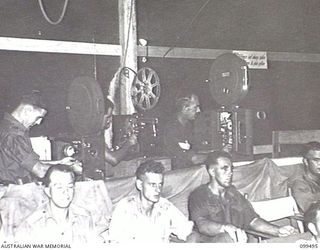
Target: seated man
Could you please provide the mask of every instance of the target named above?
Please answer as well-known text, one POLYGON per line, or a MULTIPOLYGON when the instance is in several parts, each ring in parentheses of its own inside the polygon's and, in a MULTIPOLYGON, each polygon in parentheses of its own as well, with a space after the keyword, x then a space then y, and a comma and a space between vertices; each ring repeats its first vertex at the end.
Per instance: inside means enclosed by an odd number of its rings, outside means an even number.
POLYGON ((120 148, 117 149, 113 148, 112 143, 112 114, 114 106, 114 104, 108 99, 106 99, 105 102, 104 128, 106 130, 105 135, 105 142, 106 140, 105 149, 106 171, 106 176, 108 176, 112 175, 112 171, 110 167, 114 167, 115 166, 126 157, 127 154, 133 150, 138 146, 137 142, 137 138, 135 134, 133 133, 128 136, 123 142, 120 148))
POLYGON ((50 166, 56 164, 60 164, 71 165, 76 168, 81 172, 82 170, 80 165, 74 165, 75 161, 71 156, 58 161, 45 161, 39 160, 39 156, 34 151, 31 144, 29 133, 30 128, 41 123, 47 112, 47 110, 39 92, 34 92, 30 94, 23 96, 21 101, 17 107, 10 113, 5 113, 4 117, 0 124, 0 183, 5 185, 12 184, 25 184, 33 181, 34 177, 38 178, 42 178, 50 166))
POLYGON ((166 150, 168 154, 172 159, 172 169, 183 168, 193 166, 198 164, 202 164, 206 158, 206 154, 199 153, 195 147, 194 141, 193 128, 193 122, 196 118, 198 113, 200 112, 199 101, 197 95, 192 94, 182 98, 177 99, 176 106, 177 112, 173 120, 169 122, 166 126, 164 133, 164 145, 166 150))
POLYGON ((304 221, 312 236, 310 234, 310 239, 308 240, 315 242, 320 242, 320 201, 317 202, 312 204, 311 204, 306 212, 305 211, 304 217, 304 221))
POLYGON ((197 242, 246 242, 247 238, 244 230, 251 229, 276 236, 286 236, 294 233, 294 228, 290 226, 278 227, 262 219, 256 214, 249 201, 235 188, 232 184, 233 168, 230 154, 223 151, 217 151, 208 155, 208 157, 205 163, 210 179, 210 183, 202 185, 197 188, 190 194, 188 206, 190 217, 195 223, 196 227, 197 242))
POLYGON ((56 165, 51 167, 46 174, 45 179, 45 188, 44 190, 50 201, 40 207, 23 221, 17 230, 16 235, 17 239, 22 241, 31 242, 56 243, 86 243, 94 240, 95 238, 94 227, 92 218, 89 212, 82 208, 76 206, 72 203, 75 191, 75 175, 66 165, 56 165))
POLYGON ((109 229, 110 237, 111 242, 125 243, 132 242, 143 243, 150 242, 154 243, 169 242, 169 238, 173 234, 179 239, 185 241, 192 230, 193 223, 186 218, 173 204, 166 199, 161 197, 161 193, 163 184, 163 174, 164 168, 162 163, 149 160, 140 165, 136 171, 136 186, 139 192, 138 194, 123 198, 116 207, 113 213, 109 229))
POLYGON ((320 200, 320 142, 308 142, 305 146, 303 153, 303 158, 304 172, 302 176, 298 176, 292 181, 291 185, 292 193, 298 205, 302 212, 305 212, 312 203, 320 200))

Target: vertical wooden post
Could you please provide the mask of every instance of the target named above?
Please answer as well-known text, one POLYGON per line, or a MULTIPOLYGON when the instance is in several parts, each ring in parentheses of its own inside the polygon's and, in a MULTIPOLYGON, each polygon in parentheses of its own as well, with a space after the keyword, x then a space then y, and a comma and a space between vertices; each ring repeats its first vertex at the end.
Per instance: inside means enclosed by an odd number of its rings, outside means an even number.
MULTIPOLYGON (((119 14, 119 35, 120 43, 122 50, 120 61, 121 67, 128 67, 137 72, 137 31, 136 8, 136 0, 118 0, 119 14)), ((120 86, 120 114, 131 114, 135 112, 131 97, 131 85, 134 78, 134 74, 130 70, 126 72, 128 77, 122 77, 122 86, 120 86)))

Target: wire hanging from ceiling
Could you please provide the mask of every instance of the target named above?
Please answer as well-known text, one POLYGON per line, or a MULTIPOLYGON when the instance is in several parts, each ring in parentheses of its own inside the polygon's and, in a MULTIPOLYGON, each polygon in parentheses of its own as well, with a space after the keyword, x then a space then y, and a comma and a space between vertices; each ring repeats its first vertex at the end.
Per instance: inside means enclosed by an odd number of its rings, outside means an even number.
POLYGON ((54 21, 48 17, 47 13, 43 5, 43 4, 42 0, 38 0, 39 5, 42 13, 45 18, 50 24, 55 25, 59 24, 63 19, 65 15, 67 7, 69 0, 65 0, 65 1, 62 12, 60 16, 57 21, 54 21))

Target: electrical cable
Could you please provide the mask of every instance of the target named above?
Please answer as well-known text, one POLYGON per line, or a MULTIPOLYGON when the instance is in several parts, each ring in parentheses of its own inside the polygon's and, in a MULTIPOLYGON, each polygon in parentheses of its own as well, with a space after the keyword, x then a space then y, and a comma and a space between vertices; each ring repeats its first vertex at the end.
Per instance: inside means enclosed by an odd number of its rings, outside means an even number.
MULTIPOLYGON (((184 36, 185 33, 190 29, 194 22, 202 11, 207 5, 211 0, 207 0, 199 9, 192 19, 191 21, 183 33, 179 36, 177 36, 177 41, 179 41, 182 36, 184 36)), ((171 50, 175 48, 175 46, 173 46, 169 48, 163 56, 163 58, 167 56, 167 55, 171 50)))
POLYGON ((54 21, 49 18, 47 14, 43 5, 43 4, 42 0, 38 0, 39 5, 42 13, 45 18, 50 24, 55 25, 59 24, 63 19, 65 15, 68 3, 69 0, 65 0, 65 1, 62 12, 60 16, 57 21, 54 21))

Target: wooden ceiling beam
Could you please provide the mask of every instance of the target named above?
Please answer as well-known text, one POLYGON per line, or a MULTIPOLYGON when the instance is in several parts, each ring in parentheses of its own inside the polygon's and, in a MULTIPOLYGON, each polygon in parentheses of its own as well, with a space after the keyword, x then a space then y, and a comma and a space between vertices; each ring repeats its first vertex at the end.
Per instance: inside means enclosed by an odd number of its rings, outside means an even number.
MULTIPOLYGON (((8 37, 0 37, 0 50, 35 52, 56 53, 97 55, 110 56, 121 56, 122 52, 122 49, 121 45, 78 42, 62 41, 47 40, 20 38, 8 37)), ((205 59, 209 60, 214 59, 223 53, 232 52, 232 50, 203 49, 199 48, 174 48, 158 46, 138 46, 137 56, 144 56, 160 58, 167 58, 200 59, 205 59)), ((270 61, 297 62, 303 62, 320 63, 320 54, 314 53, 277 52, 267 51, 268 59, 270 61)))

